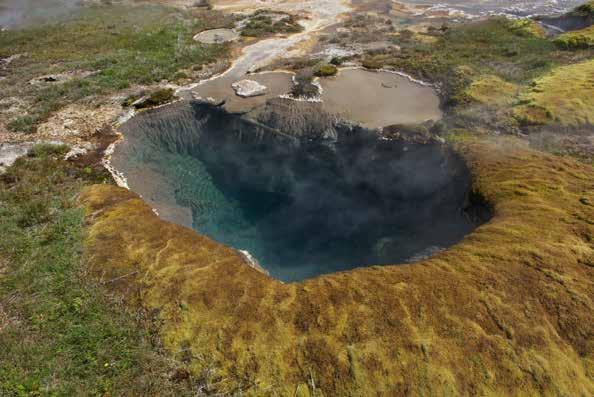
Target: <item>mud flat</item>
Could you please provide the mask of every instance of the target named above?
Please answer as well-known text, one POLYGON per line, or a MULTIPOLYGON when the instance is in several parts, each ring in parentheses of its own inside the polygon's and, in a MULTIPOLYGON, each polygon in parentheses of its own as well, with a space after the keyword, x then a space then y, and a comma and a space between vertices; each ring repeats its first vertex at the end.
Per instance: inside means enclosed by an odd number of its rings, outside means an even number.
POLYGON ((246 112, 258 106, 262 105, 269 99, 274 98, 289 92, 292 85, 292 74, 285 72, 266 72, 244 76, 245 79, 252 80, 264 85, 267 89, 264 95, 246 98, 239 97, 235 93, 231 85, 239 80, 231 75, 225 75, 215 79, 204 82, 194 90, 193 96, 200 99, 211 101, 217 103, 225 101, 225 108, 231 112, 246 112))
MULTIPOLYGON (((337 76, 321 79, 323 108, 328 112, 360 124, 368 128, 379 128, 393 124, 420 123, 429 120, 439 120, 442 116, 439 97, 433 87, 412 81, 408 78, 392 72, 382 71, 371 71, 360 69, 344 69, 337 76)), ((253 80, 267 87, 266 94, 248 98, 243 98, 236 95, 232 87, 237 78, 232 75, 225 75, 203 83, 194 89, 193 96, 198 99, 216 103, 224 102, 225 109, 231 112, 244 113, 264 104, 269 100, 288 93, 292 86, 292 74, 287 72, 265 72, 245 76, 245 79, 253 80)))
POLYGON ((429 120, 438 120, 443 116, 439 107, 440 101, 436 92, 432 87, 423 85, 412 81, 408 78, 394 73, 381 71, 377 72, 360 69, 344 69, 335 77, 320 80, 323 90, 322 97, 325 109, 330 112, 338 114, 344 118, 358 122, 369 128, 378 128, 393 124, 419 123, 429 120))

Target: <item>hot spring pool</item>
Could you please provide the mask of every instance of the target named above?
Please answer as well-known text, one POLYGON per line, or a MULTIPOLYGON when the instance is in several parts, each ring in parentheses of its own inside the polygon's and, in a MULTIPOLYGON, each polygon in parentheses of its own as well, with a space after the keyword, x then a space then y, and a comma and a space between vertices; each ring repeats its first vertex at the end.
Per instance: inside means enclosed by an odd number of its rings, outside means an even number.
POLYGON ((462 160, 447 146, 435 143, 419 144, 381 139, 376 132, 346 125, 336 127, 334 131, 297 137, 286 131, 276 130, 210 105, 183 103, 141 114, 122 126, 126 139, 117 148, 112 160, 114 166, 127 176, 130 188, 138 193, 166 219, 188 226, 224 244, 250 253, 270 275, 283 281, 296 281, 322 274, 372 265, 397 264, 423 257, 456 243, 480 223, 468 198, 471 182, 469 171, 462 160))

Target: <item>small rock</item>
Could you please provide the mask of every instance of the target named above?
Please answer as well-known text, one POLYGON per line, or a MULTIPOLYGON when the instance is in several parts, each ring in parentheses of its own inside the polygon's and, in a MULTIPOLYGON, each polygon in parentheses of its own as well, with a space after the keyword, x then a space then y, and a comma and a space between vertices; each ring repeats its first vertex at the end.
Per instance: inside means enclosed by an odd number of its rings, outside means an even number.
POLYGON ((73 159, 81 155, 83 155, 87 154, 88 150, 86 148, 79 146, 75 146, 65 155, 64 159, 67 160, 73 159))
POLYGON ((55 74, 57 75, 47 75, 38 77, 31 80, 30 79, 30 84, 34 85, 38 84, 47 83, 51 83, 62 82, 66 80, 66 79, 65 75, 59 75, 55 74))
POLYGON ((263 95, 267 92, 267 87, 253 80, 249 80, 245 79, 245 80, 238 81, 232 84, 232 87, 237 95, 241 97, 245 98, 263 95))

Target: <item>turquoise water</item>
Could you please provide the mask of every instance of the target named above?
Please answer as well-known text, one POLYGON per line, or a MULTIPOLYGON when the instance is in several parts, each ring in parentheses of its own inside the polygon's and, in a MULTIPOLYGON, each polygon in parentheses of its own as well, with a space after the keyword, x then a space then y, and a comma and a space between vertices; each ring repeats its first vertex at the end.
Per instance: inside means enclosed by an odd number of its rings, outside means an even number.
MULTIPOLYGON (((118 155, 118 167, 124 171, 149 169, 159 173, 174 192, 177 205, 191 209, 195 230, 231 247, 249 252, 271 276, 289 282, 362 266, 404 263, 412 258, 417 259, 457 242, 477 225, 464 210, 470 183, 469 173, 462 161, 448 148, 438 144, 418 145, 382 140, 365 130, 341 134, 336 141, 267 140, 245 128, 239 133, 230 115, 205 113, 191 115, 200 121, 188 128, 188 121, 161 124, 157 122, 139 123, 128 132, 126 142, 118 155)), ((141 193, 150 181, 138 177, 129 181, 132 189, 141 193)))

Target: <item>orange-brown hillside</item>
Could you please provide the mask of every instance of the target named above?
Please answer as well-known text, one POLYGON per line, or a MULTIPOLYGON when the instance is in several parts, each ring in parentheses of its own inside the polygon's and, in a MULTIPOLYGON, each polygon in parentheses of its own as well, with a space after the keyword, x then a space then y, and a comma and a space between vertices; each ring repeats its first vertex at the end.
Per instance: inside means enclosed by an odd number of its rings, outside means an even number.
POLYGON ((214 390, 226 393, 244 389, 246 395, 320 396, 475 395, 535 395, 594 396, 594 168, 586 164, 525 149, 515 140, 481 143, 469 138, 457 145, 473 172, 475 190, 493 205, 494 218, 452 248, 424 262, 408 265, 373 267, 322 276, 296 284, 283 284, 249 267, 238 253, 190 230, 163 221, 134 193, 104 184, 87 188, 80 197, 89 219, 86 254, 94 274, 131 302, 156 312, 161 323, 161 336, 167 349, 214 390))

